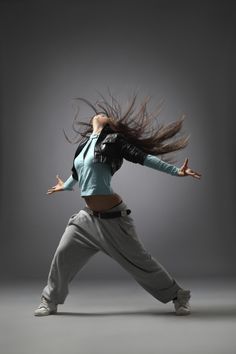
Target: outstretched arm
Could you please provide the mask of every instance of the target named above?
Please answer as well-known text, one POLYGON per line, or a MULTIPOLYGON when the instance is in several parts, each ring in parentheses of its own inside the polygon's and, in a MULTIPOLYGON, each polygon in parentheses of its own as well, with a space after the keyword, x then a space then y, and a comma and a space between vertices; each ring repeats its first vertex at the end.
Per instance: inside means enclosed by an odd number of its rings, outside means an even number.
POLYGON ((182 166, 179 168, 176 166, 165 162, 154 155, 148 154, 140 149, 140 148, 130 143, 121 135, 119 139, 120 152, 121 156, 127 160, 136 163, 162 171, 170 174, 176 176, 191 176, 195 178, 200 179, 201 178, 201 174, 195 171, 188 167, 188 158, 186 158, 182 166))
POLYGON ((145 159, 143 165, 160 171, 176 176, 180 176, 179 173, 179 168, 174 165, 168 163, 162 160, 156 156, 154 155, 148 154, 145 159))
POLYGON ((194 171, 190 168, 188 166, 188 158, 186 158, 182 166, 179 168, 174 165, 167 163, 160 159, 156 156, 148 154, 145 159, 144 161, 144 165, 164 172, 168 173, 172 175, 181 177, 186 176, 191 176, 195 178, 200 179, 202 175, 198 172, 194 171))

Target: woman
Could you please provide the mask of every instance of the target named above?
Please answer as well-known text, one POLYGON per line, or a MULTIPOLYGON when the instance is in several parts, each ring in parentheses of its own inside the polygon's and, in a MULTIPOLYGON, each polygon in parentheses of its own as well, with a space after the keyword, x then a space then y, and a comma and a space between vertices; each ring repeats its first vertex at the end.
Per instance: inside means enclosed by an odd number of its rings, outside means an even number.
POLYGON ((176 315, 185 315, 190 314, 190 290, 183 289, 167 271, 144 247, 136 232, 133 218, 128 214, 132 213, 119 194, 115 193, 111 186, 111 179, 114 174, 121 166, 124 158, 129 161, 143 165, 178 177, 191 176, 198 179, 202 176, 188 167, 187 157, 180 168, 157 157, 157 155, 165 154, 182 149, 188 144, 188 138, 181 138, 167 145, 166 140, 174 136, 181 130, 183 119, 170 124, 165 127, 161 126, 149 137, 142 136, 146 131, 146 127, 150 124, 152 115, 147 113, 147 100, 143 103, 137 113, 134 112, 136 98, 136 94, 124 115, 118 102, 110 93, 112 100, 111 104, 104 99, 94 105, 84 98, 77 98, 88 104, 95 112, 89 123, 79 122, 76 123, 89 126, 85 132, 78 132, 73 125, 73 129, 84 138, 79 143, 74 157, 71 175, 64 183, 57 174, 57 184, 49 189, 47 194, 73 189, 74 184, 79 183, 81 197, 85 199, 85 205, 79 212, 72 215, 69 219, 63 235, 54 255, 49 272, 47 284, 43 290, 40 303, 34 314, 38 316, 50 315, 57 312, 57 304, 63 304, 68 294, 68 286, 77 273, 94 254, 101 251, 114 259, 132 275, 137 282, 155 298, 164 303, 173 301, 176 315), (136 125, 131 127, 130 120, 136 125), (98 107, 103 110, 98 112, 98 107))

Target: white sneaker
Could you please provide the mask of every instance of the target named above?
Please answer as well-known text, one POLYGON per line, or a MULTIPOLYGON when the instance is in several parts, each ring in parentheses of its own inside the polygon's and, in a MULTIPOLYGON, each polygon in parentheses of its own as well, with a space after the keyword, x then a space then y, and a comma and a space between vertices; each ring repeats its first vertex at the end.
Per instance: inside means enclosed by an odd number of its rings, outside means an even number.
POLYGON ((57 311, 57 305, 50 301, 50 302, 43 296, 41 296, 41 300, 40 304, 36 310, 34 311, 34 315, 37 316, 44 316, 56 313, 57 311))
POLYGON ((190 290, 179 289, 177 292, 177 299, 173 300, 176 315, 187 315, 191 313, 190 308, 189 300, 191 297, 190 290))

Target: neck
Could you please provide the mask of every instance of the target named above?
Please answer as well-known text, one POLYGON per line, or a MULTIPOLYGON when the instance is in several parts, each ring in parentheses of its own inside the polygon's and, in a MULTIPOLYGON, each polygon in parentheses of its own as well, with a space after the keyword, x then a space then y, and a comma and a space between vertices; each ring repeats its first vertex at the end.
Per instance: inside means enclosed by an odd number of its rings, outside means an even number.
POLYGON ((93 130, 92 134, 96 134, 100 133, 102 129, 98 129, 100 130, 93 130))
POLYGON ((97 133, 95 134, 102 132, 100 131, 104 130, 108 131, 106 130, 110 131, 110 130, 112 131, 109 125, 107 124, 105 124, 105 125, 101 127, 102 126, 97 126, 95 127, 94 125, 93 129, 93 133, 97 133))
POLYGON ((93 129, 93 133, 95 134, 99 133, 103 130, 104 126, 94 126, 93 129))

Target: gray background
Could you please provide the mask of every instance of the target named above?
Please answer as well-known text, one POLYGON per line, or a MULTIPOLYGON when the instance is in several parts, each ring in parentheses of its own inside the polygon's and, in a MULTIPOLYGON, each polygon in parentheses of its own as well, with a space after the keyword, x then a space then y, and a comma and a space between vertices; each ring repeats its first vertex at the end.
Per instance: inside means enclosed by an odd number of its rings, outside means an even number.
MULTIPOLYGON (((75 111, 72 101, 73 97, 82 96, 95 101, 98 97, 96 90, 106 94, 106 86, 110 87, 114 95, 124 103, 134 90, 138 88, 140 100, 147 94, 152 95, 151 108, 161 99, 165 98, 165 105, 159 120, 164 123, 176 120, 183 112, 187 115, 184 125, 184 132, 191 135, 188 147, 176 153, 177 166, 181 166, 185 157, 189 157, 189 167, 203 174, 200 181, 191 177, 179 178, 126 161, 113 178, 112 185, 131 209, 139 236, 150 251, 175 277, 194 277, 235 276, 235 109, 234 105, 235 79, 235 14, 233 1, 118 1, 100 2, 61 1, 53 2, 1 1, 1 148, 0 152, 1 164, 1 265, 0 270, 2 279, 46 279, 52 257, 70 216, 85 204, 78 191, 46 195, 47 189, 56 183, 56 173, 64 180, 69 177, 75 146, 68 143, 63 136, 63 129, 73 138, 71 126, 75 111)), ((122 268, 104 254, 98 254, 80 272, 79 279, 111 279, 129 277, 122 268)), ((81 106, 81 111, 88 115, 92 113, 86 106, 81 106)))

